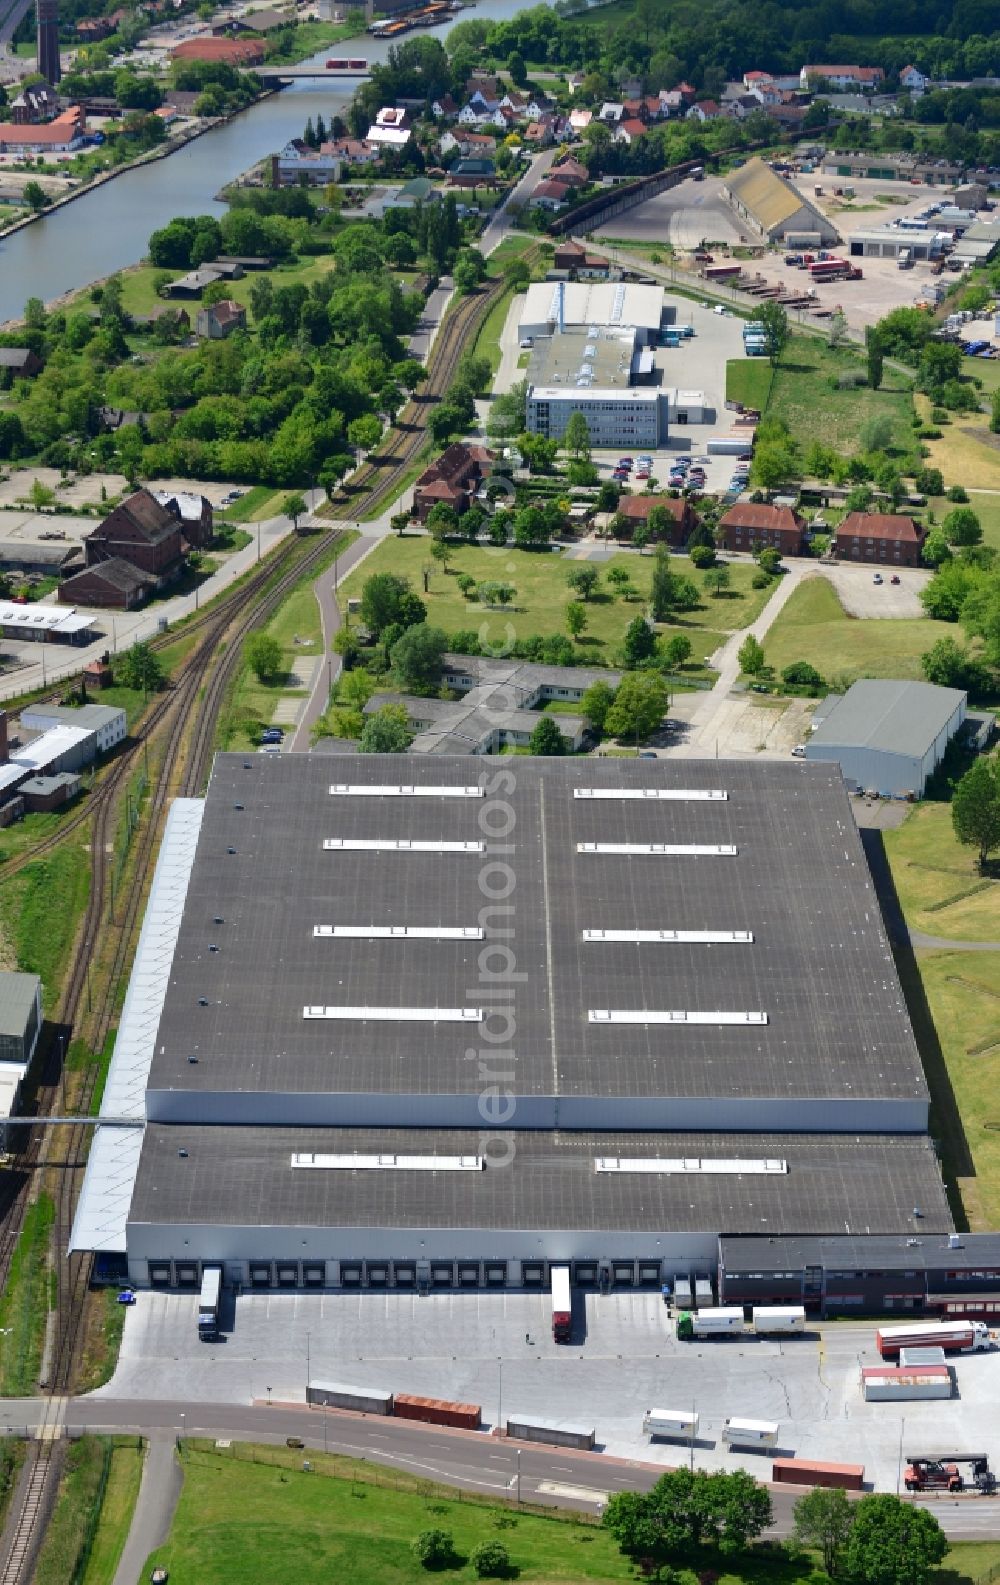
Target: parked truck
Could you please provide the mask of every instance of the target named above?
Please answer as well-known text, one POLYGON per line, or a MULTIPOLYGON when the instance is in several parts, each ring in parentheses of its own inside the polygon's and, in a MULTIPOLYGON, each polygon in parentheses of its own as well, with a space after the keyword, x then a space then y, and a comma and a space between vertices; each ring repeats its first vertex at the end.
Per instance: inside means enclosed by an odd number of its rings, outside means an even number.
POLYGON ((675 1439, 693 1440, 697 1436, 700 1418, 696 1412, 654 1408, 649 1408, 645 1413, 642 1426, 643 1432, 650 1436, 675 1439))
POLYGON ((731 1447, 740 1447, 768 1449, 777 1445, 779 1426, 775 1423, 732 1417, 725 1420, 723 1431, 723 1439, 731 1447))
POLYGON ((805 1329, 805 1310, 803 1306, 784 1306, 782 1307, 754 1307, 752 1311, 753 1330, 759 1335, 801 1334, 805 1329))
POLYGON ((876 1332, 876 1345, 883 1359, 895 1359, 903 1347, 939 1347, 950 1353, 988 1350, 993 1346, 989 1330, 982 1321, 945 1321, 935 1323, 902 1325, 882 1327, 876 1332))
POLYGON ((705 1308, 693 1313, 689 1311, 682 1312, 677 1319, 677 1337, 683 1340, 742 1335, 744 1328, 744 1314, 741 1306, 705 1308))
POLYGON ((723 282, 738 278, 743 272, 743 266, 739 263, 732 264, 717 264, 705 267, 701 272, 703 278, 710 281, 723 282))
POLYGON ((203 1341, 214 1341, 219 1336, 219 1318, 222 1289, 222 1267, 218 1265, 205 1265, 203 1269, 198 1308, 198 1336, 203 1341))
POLYGON ((996 1477, 990 1468, 988 1455, 934 1454, 930 1455, 906 1455, 904 1482, 907 1491, 944 1490, 956 1492, 971 1486, 981 1494, 992 1495, 997 1489, 996 1477), (969 1465, 969 1475, 962 1474, 963 1465, 969 1465))
POLYGON ((552 1334, 554 1340, 558 1342, 568 1342, 571 1336, 572 1314, 570 1271, 568 1266, 552 1266, 551 1271, 551 1300, 552 1334))

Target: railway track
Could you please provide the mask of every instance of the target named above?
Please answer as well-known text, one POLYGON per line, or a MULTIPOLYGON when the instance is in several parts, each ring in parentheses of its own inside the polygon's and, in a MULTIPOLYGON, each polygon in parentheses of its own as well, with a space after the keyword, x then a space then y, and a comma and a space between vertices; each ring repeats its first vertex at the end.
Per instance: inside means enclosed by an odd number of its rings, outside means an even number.
MULTIPOLYGON (((13 876, 93 819, 90 894, 71 970, 56 1015, 65 1030, 79 1025, 85 995, 89 996, 89 970, 104 929, 108 891, 108 858, 122 794, 139 754, 165 734, 162 764, 140 834, 120 920, 112 921, 117 938, 98 1007, 89 1009, 92 1049, 102 1051, 114 1017, 118 988, 128 965, 169 796, 199 794, 210 770, 221 706, 241 660, 242 639, 270 618, 291 589, 327 556, 338 536, 331 528, 301 553, 301 540, 287 540, 255 573, 181 631, 199 638, 178 669, 170 689, 158 696, 144 715, 134 742, 118 757, 83 808, 29 853, 4 867, 0 880, 13 876)), ((55 1495, 61 1411, 78 1371, 85 1300, 93 1261, 89 1254, 63 1255, 69 1244, 77 1194, 77 1169, 85 1164, 90 1131, 83 1123, 66 1128, 53 1229, 57 1286, 56 1322, 44 1388, 49 1399, 39 1437, 31 1446, 30 1463, 0 1577, 0 1585, 26 1585, 55 1495)), ((355 513, 371 512, 388 498, 426 442, 426 412, 445 393, 466 347, 505 288, 501 280, 462 302, 443 323, 428 363, 428 377, 419 399, 409 404, 388 447, 364 467, 339 501, 355 513)), ((0 1286, 6 1280, 27 1203, 33 1168, 43 1164, 41 1130, 31 1133, 20 1161, 24 1182, 0 1229, 0 1286)), ((94 1062, 88 1068, 76 1105, 80 1116, 89 1116, 100 1068, 94 1062)), ((42 1096, 43 1114, 55 1107, 58 1081, 42 1096)), ((176 639, 174 634, 153 644, 160 648, 176 639)))

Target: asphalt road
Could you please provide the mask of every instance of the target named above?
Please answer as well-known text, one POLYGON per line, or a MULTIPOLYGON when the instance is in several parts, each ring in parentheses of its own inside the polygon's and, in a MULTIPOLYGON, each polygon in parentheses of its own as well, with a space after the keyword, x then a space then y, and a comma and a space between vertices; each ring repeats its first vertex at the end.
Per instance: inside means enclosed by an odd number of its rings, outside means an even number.
MULTIPOLYGON (((63 1420, 67 1431, 129 1431, 161 1440, 164 1432, 187 1436, 249 1439, 281 1444, 287 1436, 300 1436, 309 1449, 334 1451, 409 1471, 449 1485, 496 1496, 515 1495, 534 1504, 594 1512, 616 1491, 648 1489, 663 1472, 661 1467, 558 1448, 500 1440, 480 1432, 464 1432, 378 1417, 308 1409, 303 1406, 259 1403, 244 1406, 114 1400, 101 1397, 70 1400, 63 1420)), ((952 1540, 1000 1540, 1000 1502, 971 1497, 925 1499, 952 1540)), ((3 1426, 15 1431, 38 1424, 47 1400, 6 1400, 3 1426)), ((773 1488, 774 1524, 769 1534, 779 1537, 791 1534, 792 1511, 800 1490, 773 1488)), ((686 1449, 678 1445, 678 1463, 685 1461, 686 1449)), ((766 1479, 768 1462, 761 1458, 761 1477, 766 1479)))

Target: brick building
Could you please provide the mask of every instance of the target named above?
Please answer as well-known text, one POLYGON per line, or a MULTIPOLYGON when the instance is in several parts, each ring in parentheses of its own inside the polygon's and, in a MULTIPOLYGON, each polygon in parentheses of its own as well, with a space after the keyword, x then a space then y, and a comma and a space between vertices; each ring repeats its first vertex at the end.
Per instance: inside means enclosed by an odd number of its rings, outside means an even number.
POLYGON ((843 519, 836 532, 835 547, 837 556, 844 560, 864 561, 892 566, 920 566, 924 529, 909 516, 852 512, 843 519))
POLYGON ((428 514, 435 505, 442 503, 450 507, 460 515, 468 509, 484 479, 489 475, 493 454, 483 446, 452 443, 424 472, 417 481, 414 493, 414 513, 421 522, 425 521, 428 514))
POLYGON ((805 522, 797 513, 790 507, 748 502, 735 504, 720 519, 717 539, 727 551, 748 553, 763 548, 773 548, 783 555, 797 556, 802 553, 805 522))
POLYGON ((129 564, 157 586, 165 585, 180 569, 183 554, 181 513, 163 504, 147 489, 139 489, 117 506, 100 525, 84 538, 87 570, 117 558, 129 564))
MULTIPOLYGON (((647 524, 650 513, 654 508, 661 507, 665 509, 670 519, 665 542, 678 548, 684 545, 697 522, 696 514, 687 499, 648 494, 621 497, 618 508, 618 517, 625 520, 618 525, 618 540, 630 541, 638 524, 647 524)), ((658 540, 662 535, 654 535, 658 540)))

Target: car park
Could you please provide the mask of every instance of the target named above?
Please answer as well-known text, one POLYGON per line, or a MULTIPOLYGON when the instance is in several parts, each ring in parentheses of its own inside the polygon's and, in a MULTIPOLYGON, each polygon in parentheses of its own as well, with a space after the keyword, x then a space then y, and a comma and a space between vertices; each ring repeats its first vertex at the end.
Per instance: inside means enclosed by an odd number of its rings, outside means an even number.
POLYGON ((650 476, 649 470, 645 468, 641 468, 637 471, 636 476, 637 480, 644 481, 649 480, 650 476))

